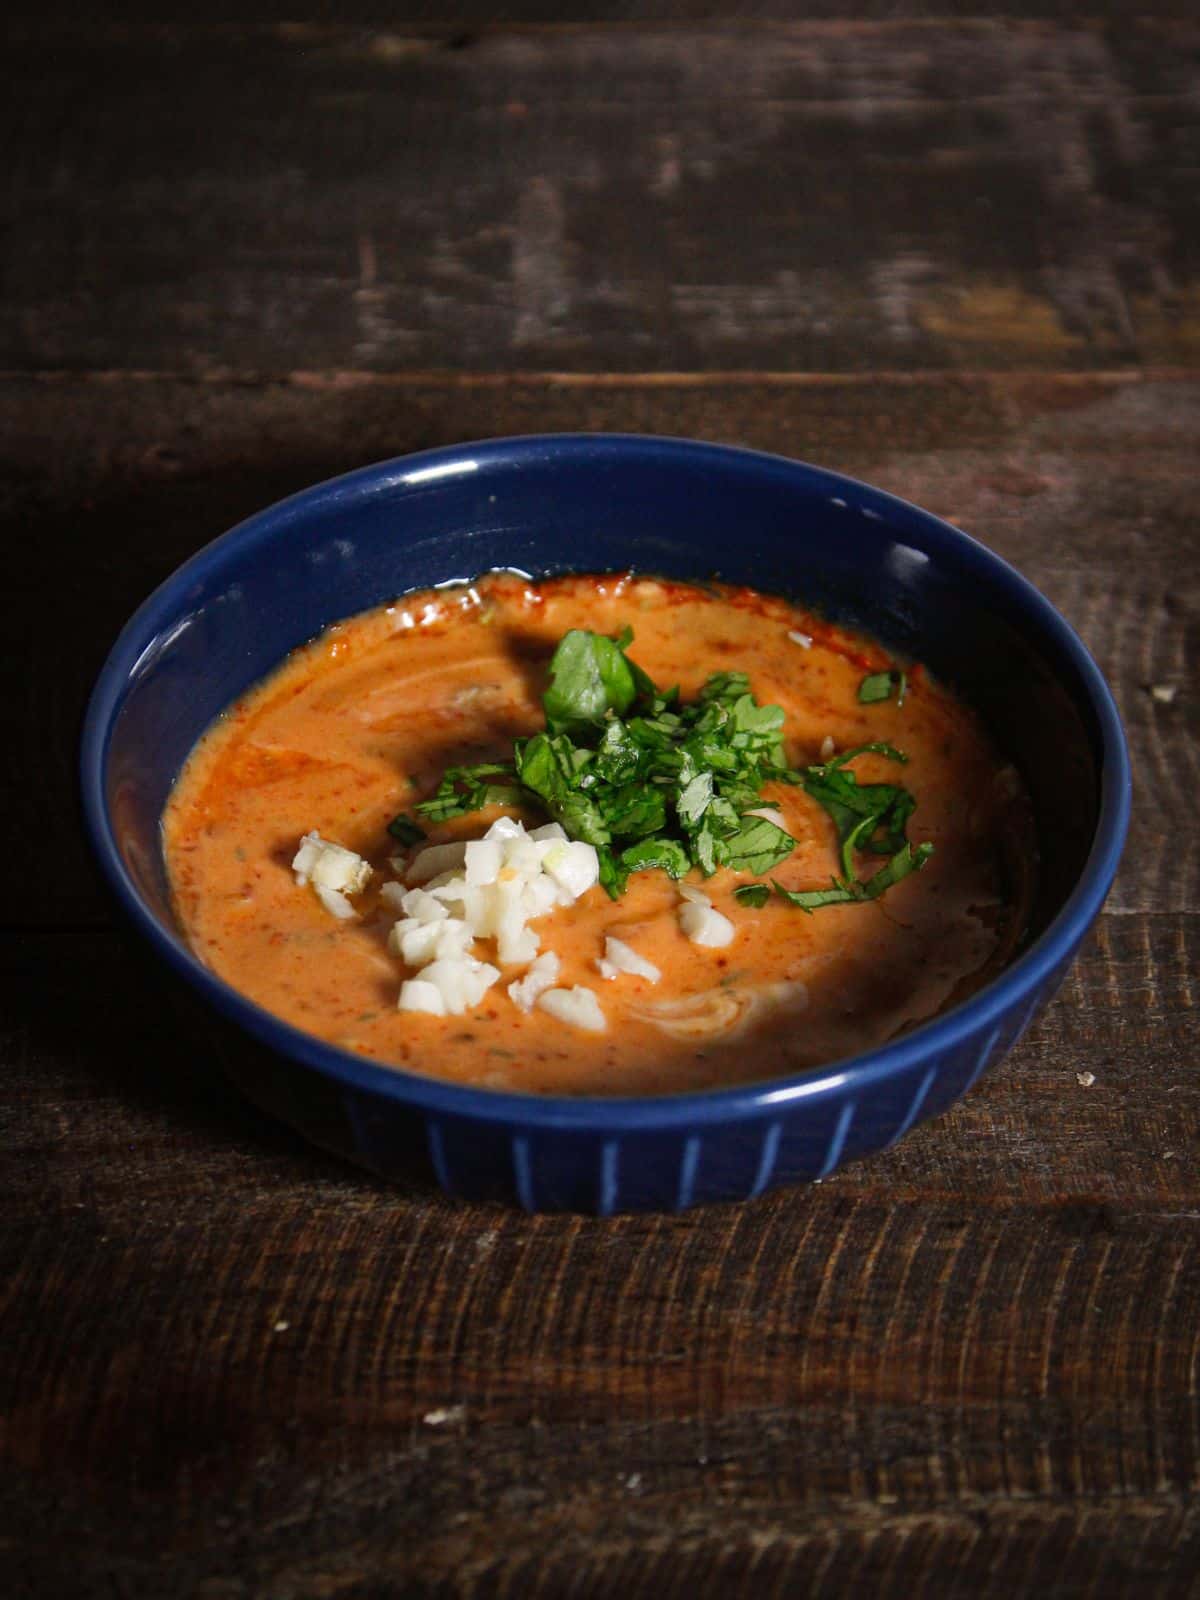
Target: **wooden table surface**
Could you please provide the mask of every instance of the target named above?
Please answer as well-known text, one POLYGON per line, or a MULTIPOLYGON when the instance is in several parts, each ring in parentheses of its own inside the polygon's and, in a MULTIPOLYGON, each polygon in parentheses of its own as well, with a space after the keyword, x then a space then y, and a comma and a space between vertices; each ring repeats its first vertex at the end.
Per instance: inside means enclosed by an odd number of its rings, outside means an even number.
POLYGON ((131 26, 40 18, 12 31, 5 59, 7 261, 0 324, 6 674, 0 830, 14 873, 3 931, 0 1348, 0 1590, 7 1596, 378 1597, 1182 1596, 1200 1594, 1200 1083, 1193 997, 1199 947, 1200 640, 1200 25, 1172 17, 1079 21, 1062 5, 1024 22, 981 5, 934 24, 898 6, 820 6, 804 24, 765 4, 722 26, 681 4, 652 24, 615 5, 567 27, 478 4, 448 28, 417 6, 408 21, 131 26), (225 1088, 215 1038, 118 931, 81 846, 73 756, 83 698, 120 624, 149 589, 206 540, 279 495, 374 458, 485 435, 555 429, 643 430, 744 443, 843 468, 940 512, 1017 564, 1078 627, 1114 687, 1133 748, 1136 808, 1125 862, 1104 914, 1059 997, 1018 1048, 949 1115, 822 1185, 675 1217, 539 1217, 448 1202, 425 1178, 390 1189, 306 1147, 225 1088))

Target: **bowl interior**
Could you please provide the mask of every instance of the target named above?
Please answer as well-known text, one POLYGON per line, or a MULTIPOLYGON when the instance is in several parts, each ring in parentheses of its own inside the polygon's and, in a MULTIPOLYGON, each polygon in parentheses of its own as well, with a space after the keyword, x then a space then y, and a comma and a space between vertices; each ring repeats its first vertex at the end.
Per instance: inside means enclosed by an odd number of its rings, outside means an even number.
POLYGON ((920 510, 839 476, 775 458, 676 441, 578 437, 506 441, 436 452, 368 468, 273 506, 204 550, 151 597, 123 634, 97 689, 90 724, 112 839, 140 898, 174 940, 159 842, 159 820, 173 780, 197 737, 233 699, 328 623, 413 590, 507 566, 535 575, 630 568, 698 581, 715 576, 798 598, 833 619, 861 627, 937 672, 979 710, 1004 754, 1018 766, 1034 799, 1041 851, 1041 876, 1032 932, 1040 932, 1060 909, 1083 870, 1099 817, 1102 730, 1070 631, 1022 579, 966 537, 920 510))

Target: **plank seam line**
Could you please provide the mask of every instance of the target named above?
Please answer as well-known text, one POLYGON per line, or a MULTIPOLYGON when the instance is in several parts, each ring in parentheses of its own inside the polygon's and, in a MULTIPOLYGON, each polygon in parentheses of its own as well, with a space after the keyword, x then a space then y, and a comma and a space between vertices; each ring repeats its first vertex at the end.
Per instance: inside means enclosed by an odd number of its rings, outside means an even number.
POLYGON ((152 385, 172 383, 199 387, 287 387, 321 389, 446 387, 469 389, 552 386, 567 388, 746 387, 761 385, 781 387, 912 388, 931 383, 992 384, 1006 388, 1041 381, 1063 386, 1118 387, 1146 383, 1200 382, 1200 367, 1168 366, 1113 369, 1009 368, 936 368, 841 371, 735 368, 612 371, 598 370, 517 369, 493 371, 460 371, 441 369, 384 372, 347 368, 304 369, 276 372, 216 368, 203 374, 182 369, 105 368, 91 369, 0 369, 0 382, 54 385, 123 383, 152 385))
MULTIPOLYGON (((191 37, 199 41, 274 38, 288 45, 302 39, 314 45, 335 40, 357 41, 363 37, 411 38, 437 44, 463 37, 602 35, 704 35, 721 39, 754 31, 766 35, 790 33, 833 37, 945 31, 984 36, 1006 31, 1045 37, 1045 19, 1035 15, 966 16, 947 10, 928 15, 838 18, 750 17, 612 17, 569 20, 486 19, 446 22, 406 19, 391 23, 372 19, 362 26, 339 21, 223 20, 210 23, 175 19, 144 21, 122 19, 81 25, 58 18, 19 17, 13 33, 20 44, 60 41, 64 36, 83 35, 103 43, 191 37)), ((1187 17, 1138 17, 1141 31, 1176 33, 1188 28, 1187 17)), ((1068 27, 1072 33, 1096 30, 1109 19, 1100 9, 1071 17, 1068 27)))

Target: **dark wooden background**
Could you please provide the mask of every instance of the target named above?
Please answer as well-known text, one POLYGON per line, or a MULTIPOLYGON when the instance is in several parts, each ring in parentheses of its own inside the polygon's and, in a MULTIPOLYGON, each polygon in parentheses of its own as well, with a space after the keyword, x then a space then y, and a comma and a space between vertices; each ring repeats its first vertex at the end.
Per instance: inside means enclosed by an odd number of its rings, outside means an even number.
POLYGON ((953 5, 935 22, 906 6, 827 3, 798 23, 767 3, 721 23, 684 4, 649 22, 616 4, 564 26, 529 8, 410 8, 406 19, 124 24, 43 14, 12 29, 5 50, 0 472, 5 673, 0 832, 9 864, 0 1021, 0 1591, 9 1596, 373 1597, 1187 1596, 1200 1593, 1200 1090, 1192 993, 1197 971, 1200 606, 1200 25, 1184 14, 953 5), (1077 625, 1115 687, 1132 743, 1137 788, 1129 852, 1104 916, 1057 1002, 962 1105, 888 1155, 813 1188, 672 1218, 540 1218, 449 1203, 420 1174, 390 1190, 310 1150, 239 1102, 215 1070, 229 1046, 115 930, 80 841, 74 797, 74 743, 86 690, 124 617, 186 554, 277 495, 382 455, 494 433, 595 427, 750 443, 851 471, 943 513, 1018 564, 1077 625))

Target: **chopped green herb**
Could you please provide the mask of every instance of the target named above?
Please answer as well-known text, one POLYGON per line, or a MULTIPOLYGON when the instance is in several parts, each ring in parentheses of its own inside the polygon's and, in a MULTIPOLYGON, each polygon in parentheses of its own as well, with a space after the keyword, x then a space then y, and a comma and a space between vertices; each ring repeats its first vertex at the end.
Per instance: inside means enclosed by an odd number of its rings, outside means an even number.
POLYGON ((713 775, 711 771, 702 771, 692 778, 676 799, 676 810, 680 820, 686 828, 693 830, 699 827, 701 821, 713 798, 713 775))
POLYGON ((827 765, 833 768, 844 766, 860 755, 869 753, 880 754, 899 764, 907 764, 908 759, 907 755, 890 744, 882 741, 875 741, 853 747, 831 761, 827 765))
POLYGON ((425 832, 412 818, 402 814, 392 819, 387 826, 387 832, 404 847, 408 847, 419 842, 427 837, 425 832))
POLYGON ((903 704, 907 686, 907 676, 903 670, 891 670, 868 675, 861 682, 858 693, 859 703, 869 704, 888 700, 895 691, 898 706, 903 704))
POLYGON ((559 822, 571 837, 598 846, 609 842, 612 836, 597 806, 583 787, 582 776, 591 759, 591 752, 575 748, 568 736, 539 733, 516 744, 516 770, 520 782, 540 803, 552 819, 559 822))
POLYGON ((681 842, 665 837, 646 839, 624 850, 619 858, 626 871, 636 871, 662 867, 674 880, 684 876, 692 864, 687 851, 681 842))
MULTIPOLYGON (((829 813, 836 830, 842 873, 827 890, 776 892, 805 911, 840 901, 873 899, 925 861, 933 846, 911 850, 904 831, 916 801, 904 787, 886 783, 860 784, 848 763, 869 752, 903 765, 905 754, 884 742, 864 744, 828 762, 798 770, 789 767, 783 750, 783 708, 757 703, 745 672, 712 674, 693 703, 681 703, 677 687, 663 693, 626 653, 634 634, 626 627, 617 638, 571 629, 555 649, 543 702, 547 729, 514 742, 512 762, 449 767, 434 794, 413 807, 416 817, 435 824, 493 805, 538 809, 561 824, 569 836, 596 847, 601 884, 614 900, 622 895, 632 872, 660 868, 677 880, 695 866, 707 878, 723 865, 762 879, 792 853, 795 841, 779 824, 756 812, 768 781, 800 786, 829 813), (873 878, 856 880, 855 854, 889 857, 873 878)), ((898 674, 884 673, 865 679, 858 696, 865 702, 889 697, 898 674)), ((389 823, 389 832, 406 846, 426 837, 415 818, 402 814, 389 823)), ((772 895, 766 883, 742 885, 734 895, 743 904, 762 907, 772 895)))
POLYGON ((548 726, 555 733, 603 723, 610 710, 620 716, 631 706, 638 694, 638 687, 631 665, 624 652, 628 643, 632 642, 632 630, 627 628, 618 641, 584 630, 570 630, 560 642, 551 661, 550 684, 542 700, 548 726))
POLYGON ((762 876, 792 853, 795 843, 791 835, 774 823, 760 816, 742 818, 735 834, 724 843, 727 853, 726 862, 731 868, 762 876))
POLYGON ((772 879, 774 892, 789 903, 807 912, 829 904, 876 900, 888 889, 912 872, 919 871, 933 853, 934 846, 925 842, 914 849, 907 841, 896 854, 870 878, 864 881, 833 879, 829 889, 813 891, 789 891, 772 879))
POLYGON ((848 770, 848 763, 861 754, 876 753, 901 763, 906 762, 906 756, 889 745, 876 743, 857 747, 828 764, 808 768, 801 779, 804 790, 828 812, 836 828, 844 875, 848 879, 853 876, 852 854, 855 850, 872 854, 894 854, 904 844, 906 824, 917 804, 912 794, 901 786, 883 783, 860 785, 854 772, 848 770))
POLYGON ((830 889, 798 892, 788 890, 772 879, 772 885, 777 895, 788 903, 810 914, 814 910, 827 905, 854 901, 860 898, 850 885, 833 878, 830 889))
POLYGON ((523 797, 516 781, 514 766, 486 762, 471 766, 447 768, 433 797, 412 807, 423 818, 432 823, 439 823, 461 815, 466 815, 490 805, 520 805, 523 797), (505 780, 499 783, 489 781, 497 778, 505 780))
POLYGON ((771 895, 771 888, 765 884, 749 884, 740 886, 734 890, 734 898, 741 903, 756 908, 761 908, 766 904, 771 895))

